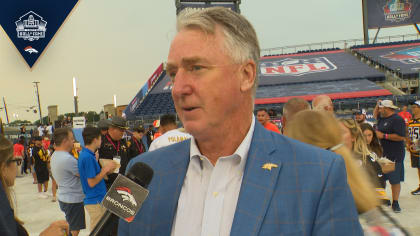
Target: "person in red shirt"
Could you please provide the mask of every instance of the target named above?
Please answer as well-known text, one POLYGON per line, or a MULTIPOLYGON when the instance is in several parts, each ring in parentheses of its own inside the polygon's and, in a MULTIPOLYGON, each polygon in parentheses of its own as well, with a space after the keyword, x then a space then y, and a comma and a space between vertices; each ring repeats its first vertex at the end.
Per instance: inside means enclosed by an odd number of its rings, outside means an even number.
POLYGON ((51 142, 50 138, 49 140, 49 135, 45 135, 43 138, 42 143, 42 147, 46 150, 48 150, 50 146, 51 142))
POLYGON ((407 111, 407 107, 408 106, 404 105, 401 112, 398 113, 398 115, 402 117, 404 119, 406 126, 407 126, 409 122, 412 118, 412 114, 411 116, 410 112, 407 111))
POLYGON ((17 173, 20 177, 24 171, 26 174, 26 171, 22 166, 22 162, 24 158, 24 138, 22 135, 19 139, 19 140, 13 147, 14 151, 14 155, 15 159, 19 159, 21 160, 21 164, 19 165, 18 166, 18 170, 20 167, 20 171, 17 173), (20 172, 20 176, 19 174, 20 172))
POLYGON ((262 125, 267 129, 277 133, 281 133, 277 126, 274 124, 270 122, 270 119, 267 110, 263 108, 259 109, 258 108, 257 115, 257 119, 261 124, 262 125))

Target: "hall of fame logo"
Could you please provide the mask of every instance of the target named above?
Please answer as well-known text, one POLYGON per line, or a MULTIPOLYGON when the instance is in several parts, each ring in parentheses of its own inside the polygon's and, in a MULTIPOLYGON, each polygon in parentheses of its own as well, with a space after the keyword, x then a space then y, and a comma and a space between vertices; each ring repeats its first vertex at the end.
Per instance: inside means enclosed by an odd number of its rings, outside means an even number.
POLYGON ((397 51, 391 52, 380 57, 385 58, 392 61, 398 61, 405 64, 416 64, 420 63, 420 47, 412 47, 414 48, 409 48, 397 51))
POLYGON ((16 31, 17 29, 17 37, 26 40, 31 41, 38 40, 41 38, 45 38, 45 34, 47 29, 46 27, 47 23, 43 18, 34 12, 30 11, 25 14, 19 18, 19 20, 15 22, 16 26, 17 26, 16 31))
POLYGON ((411 17, 412 7, 412 2, 411 4, 409 0, 389 0, 383 8, 384 12, 385 20, 393 22, 400 22, 405 20, 411 17))
POLYGON ((307 74, 325 72, 334 70, 338 67, 331 62, 325 57, 317 57, 319 58, 299 59, 287 58, 280 60, 269 62, 264 62, 260 64, 260 70, 262 75, 267 76, 299 76, 307 74))

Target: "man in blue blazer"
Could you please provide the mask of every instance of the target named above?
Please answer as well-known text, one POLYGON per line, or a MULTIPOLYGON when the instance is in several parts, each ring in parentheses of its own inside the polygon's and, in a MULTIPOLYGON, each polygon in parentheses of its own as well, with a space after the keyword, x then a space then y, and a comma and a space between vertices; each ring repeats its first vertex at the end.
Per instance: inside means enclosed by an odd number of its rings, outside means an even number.
POLYGON ((149 186, 150 194, 132 223, 120 221, 119 236, 150 235, 194 236, 201 235, 240 236, 255 235, 362 235, 354 202, 346 180, 344 160, 331 152, 307 145, 264 129, 254 118, 253 109, 257 78, 257 67, 260 51, 256 34, 251 24, 242 16, 228 9, 216 7, 194 12, 182 12, 177 19, 177 34, 171 44, 166 70, 173 82, 172 95, 177 112, 187 132, 193 135, 192 139, 150 152, 137 157, 129 163, 128 169, 136 162, 144 162, 154 169, 154 176, 149 186))

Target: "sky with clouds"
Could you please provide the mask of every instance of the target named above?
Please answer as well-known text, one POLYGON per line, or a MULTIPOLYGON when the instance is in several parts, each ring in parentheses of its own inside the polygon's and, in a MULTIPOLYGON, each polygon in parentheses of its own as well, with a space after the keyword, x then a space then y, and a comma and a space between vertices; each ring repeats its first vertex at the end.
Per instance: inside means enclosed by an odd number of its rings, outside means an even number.
MULTIPOLYGON (((32 69, 30 69, 4 31, 0 29, 0 97, 5 97, 12 122, 16 117, 33 121, 39 118, 38 114, 26 111, 29 106, 37 105, 33 81, 40 81, 39 85, 43 115, 47 115, 47 106, 58 105, 59 114, 74 112, 72 78, 77 77, 79 101, 79 111, 102 111, 103 105, 113 103, 113 94, 117 95, 117 105, 128 104, 158 66, 166 60, 170 43, 175 34, 175 14, 176 10, 174 0, 143 1, 135 0, 116 1, 110 0, 81 0, 32 69)), ((260 42, 261 48, 268 48, 347 39, 363 38, 362 21, 362 7, 361 0, 295 0, 291 1, 281 0, 242 0, 241 12, 255 26, 260 42)), ((406 34, 416 34, 413 26, 382 29, 378 36, 406 34)), ((0 117, 5 120, 5 113, 0 109, 0 117)), ((370 30, 370 36, 374 36, 376 30, 370 30)))

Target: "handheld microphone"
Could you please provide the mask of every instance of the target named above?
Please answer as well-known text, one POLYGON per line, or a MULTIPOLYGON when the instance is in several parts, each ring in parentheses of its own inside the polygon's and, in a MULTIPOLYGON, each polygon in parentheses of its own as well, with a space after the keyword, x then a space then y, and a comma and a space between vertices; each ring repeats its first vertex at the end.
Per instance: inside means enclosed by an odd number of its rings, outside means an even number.
POLYGON ((121 218, 128 222, 132 221, 137 213, 140 209, 142 204, 147 197, 149 192, 147 188, 153 176, 153 169, 146 164, 141 162, 137 162, 129 170, 126 176, 119 174, 104 198, 102 204, 106 209, 106 211, 89 235, 90 236, 105 235, 109 235, 118 224, 118 219, 121 218))

